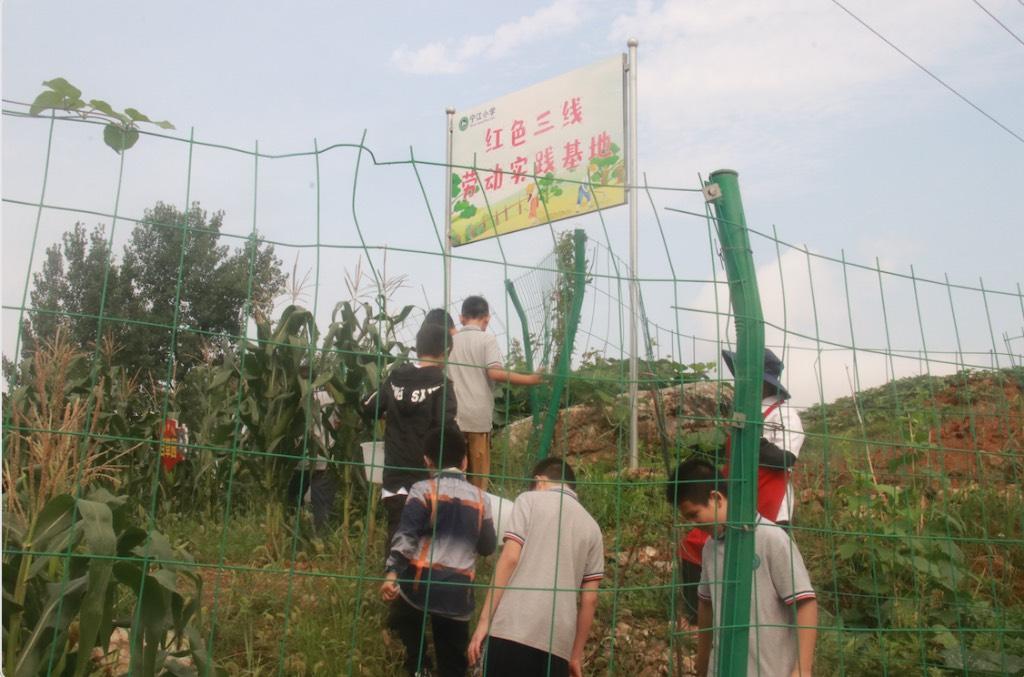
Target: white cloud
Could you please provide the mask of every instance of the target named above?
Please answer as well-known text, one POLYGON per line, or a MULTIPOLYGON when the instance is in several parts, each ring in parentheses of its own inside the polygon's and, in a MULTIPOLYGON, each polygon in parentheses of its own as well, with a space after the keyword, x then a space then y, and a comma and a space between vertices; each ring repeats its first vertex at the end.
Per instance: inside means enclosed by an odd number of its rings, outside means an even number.
MULTIPOLYGON (((635 14, 618 16, 613 25, 612 36, 622 41, 628 36, 640 37, 642 47, 640 77, 648 76, 650 97, 669 97, 681 91, 701 93, 700 107, 706 111, 708 104, 722 112, 740 113, 729 102, 784 113, 810 104, 817 108, 832 108, 837 104, 821 99, 820 94, 842 94, 863 85, 887 81, 917 70, 834 5, 814 0, 791 0, 766 3, 755 0, 738 0, 727 4, 698 0, 690 2, 667 2, 655 10, 648 1, 640 3, 635 14)), ((952 60, 958 47, 972 39, 972 18, 978 19, 961 2, 913 0, 901 3, 885 3, 883 12, 878 3, 849 2, 856 13, 911 51, 921 61, 940 67, 945 59, 952 60)))
POLYGON ((432 42, 416 50, 410 50, 403 44, 392 53, 392 60, 401 70, 414 74, 448 74, 460 72, 464 69, 465 64, 454 61, 448 56, 445 45, 438 42, 432 42))
POLYGON ((432 42, 420 48, 411 48, 402 44, 392 54, 392 61, 400 70, 414 74, 447 74, 463 72, 476 60, 492 61, 507 55, 520 47, 557 35, 571 32, 580 23, 583 10, 581 0, 555 0, 552 4, 538 10, 532 14, 500 25, 492 33, 470 36, 461 40, 448 40, 444 42, 432 42))
MULTIPOLYGON (((959 107, 949 94, 832 3, 815 0, 735 0, 727 4, 708 0, 667 1, 659 4, 641 0, 632 11, 614 19, 609 39, 620 45, 628 37, 639 37, 639 93, 641 125, 648 125, 648 137, 673 140, 648 154, 645 169, 659 177, 678 170, 678 157, 688 157, 695 166, 765 166, 814 168, 829 165, 847 130, 873 128, 885 121, 929 114, 936 101, 959 107)), ((953 85, 967 92, 1006 73, 997 67, 1005 46, 992 46, 992 22, 972 5, 954 0, 909 0, 897 3, 862 0, 846 0, 851 10, 953 85)))

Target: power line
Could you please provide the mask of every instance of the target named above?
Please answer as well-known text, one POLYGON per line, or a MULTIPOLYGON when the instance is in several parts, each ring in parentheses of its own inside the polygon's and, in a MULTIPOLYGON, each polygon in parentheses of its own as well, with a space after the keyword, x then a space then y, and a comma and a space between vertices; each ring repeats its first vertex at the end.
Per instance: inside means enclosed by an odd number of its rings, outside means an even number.
MULTIPOLYGON (((972 0, 981 10, 1000 26, 1023 46, 1024 46, 1024 40, 1014 32, 994 15, 977 0, 972 0)), ((1024 5, 1024 0, 1020 0, 1022 5, 1024 5)))
MULTIPOLYGON (((830 0, 865 28, 945 88, 1003 130, 1020 142, 1024 144, 1024 138, 991 115, 932 72, 878 32, 837 0, 830 0)), ((1024 0, 1019 0, 1023 5, 1024 0)))

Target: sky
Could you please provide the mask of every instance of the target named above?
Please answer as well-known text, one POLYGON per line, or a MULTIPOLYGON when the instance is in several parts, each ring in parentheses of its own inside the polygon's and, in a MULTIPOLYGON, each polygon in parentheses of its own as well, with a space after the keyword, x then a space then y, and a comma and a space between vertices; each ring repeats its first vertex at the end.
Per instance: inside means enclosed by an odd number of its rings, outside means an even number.
MULTIPOLYGON (((1019 290, 1024 231, 1024 69, 1024 4, 1018 0, 824 0, 617 2, 566 0, 496 4, 375 2, 182 2, 158 4, 9 0, 3 4, 2 88, 6 112, 38 95, 43 81, 61 75, 93 97, 174 122, 176 137, 268 154, 301 153, 362 140, 372 154, 347 145, 323 152, 318 167, 310 155, 254 162, 247 154, 208 146, 180 142, 146 136, 126 154, 119 192, 120 159, 99 139, 96 126, 61 124, 55 129, 44 201, 73 211, 26 207, 40 199, 47 144, 47 121, 3 116, 2 352, 13 353, 26 275, 39 269, 43 251, 79 218, 90 226, 113 220, 73 210, 137 218, 157 201, 225 211, 225 232, 242 237, 254 228, 277 245, 285 266, 320 283, 302 290, 301 303, 314 307, 324 329, 358 263, 361 240, 373 248, 373 267, 405 281, 394 302, 437 306, 444 297, 438 238, 446 176, 437 166, 403 161, 444 162, 445 107, 463 110, 625 51, 628 37, 638 38, 638 171, 648 186, 693 189, 716 168, 738 170, 771 346, 785 352, 790 390, 801 407, 884 382, 891 374, 949 373, 959 364, 1007 366, 1024 352, 1024 309, 1019 290), (908 56, 1011 131, 1002 128, 916 66, 908 56), (898 54, 854 15, 903 51, 898 54)), ((728 306, 721 265, 713 254, 700 193, 658 189, 639 193, 639 273, 656 354, 716 362, 718 340, 729 340, 734 325, 714 311, 728 306)), ((453 297, 482 292, 493 301, 496 329, 506 341, 520 332, 501 289, 550 250, 553 233, 580 226, 591 240, 598 273, 584 312, 582 346, 619 356, 627 322, 620 322, 607 251, 628 258, 627 207, 592 215, 460 248, 453 266, 453 297)), ((118 251, 132 223, 114 221, 118 251)))

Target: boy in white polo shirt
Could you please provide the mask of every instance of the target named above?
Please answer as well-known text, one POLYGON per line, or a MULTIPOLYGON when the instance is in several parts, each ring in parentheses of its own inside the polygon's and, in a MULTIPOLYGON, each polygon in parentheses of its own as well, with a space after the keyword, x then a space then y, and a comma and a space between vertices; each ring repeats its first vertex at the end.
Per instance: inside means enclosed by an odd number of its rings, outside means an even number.
POLYGON ((571 466, 560 458, 549 457, 535 465, 533 490, 521 494, 515 501, 509 526, 505 531, 503 549, 495 568, 493 583, 484 602, 476 630, 469 643, 468 656, 471 665, 479 661, 486 645, 483 674, 487 677, 512 677, 533 676, 564 677, 581 675, 583 652, 597 606, 597 590, 604 571, 603 539, 598 524, 579 502, 574 491, 575 476, 571 466))
MULTIPOLYGON (((817 634, 818 614, 816 595, 797 545, 780 526, 758 514, 754 532, 753 586, 751 592, 750 625, 746 675, 811 677, 817 634)), ((728 483, 711 463, 699 458, 691 458, 679 465, 667 486, 667 497, 678 509, 682 519, 707 532, 710 536, 702 550, 703 566, 698 592, 698 643, 695 671, 699 677, 718 673, 718 649, 721 624, 728 503, 728 483)))
POLYGON ((464 328, 453 337, 447 372, 453 382, 459 407, 456 422, 466 437, 469 456, 468 474, 470 483, 486 491, 490 466, 490 435, 493 423, 494 387, 495 382, 506 382, 516 385, 535 385, 541 382, 541 374, 522 374, 504 369, 502 356, 494 335, 486 332, 491 317, 488 303, 482 296, 469 296, 463 301, 460 320, 464 328))

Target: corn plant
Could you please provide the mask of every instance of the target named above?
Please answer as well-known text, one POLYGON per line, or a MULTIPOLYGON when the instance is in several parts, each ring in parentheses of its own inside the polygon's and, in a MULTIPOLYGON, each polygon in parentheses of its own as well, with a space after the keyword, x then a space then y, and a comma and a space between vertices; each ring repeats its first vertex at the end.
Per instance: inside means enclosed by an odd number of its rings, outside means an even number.
MULTIPOLYGON (((211 361, 193 367, 171 390, 168 405, 168 416, 188 424, 191 434, 189 447, 183 450, 186 459, 162 478, 160 485, 163 492, 161 507, 173 512, 200 511, 211 516, 222 509, 231 475, 232 464, 222 449, 216 449, 212 442, 229 445, 235 426, 235 416, 228 404, 234 404, 237 399, 237 384, 228 383, 232 373, 211 361)), ((244 478, 237 478, 236 489, 246 490, 244 478)), ((156 472, 156 459, 152 463, 156 472)))
POLYGON ((178 572, 198 589, 201 579, 187 570, 178 571, 172 562, 156 567, 114 560, 143 553, 165 560, 180 560, 184 556, 173 551, 160 534, 132 526, 127 496, 113 496, 106 488, 125 488, 132 457, 144 445, 132 439, 131 422, 140 416, 134 408, 139 382, 127 377, 122 368, 109 366, 113 348, 106 342, 94 360, 72 347, 60 330, 19 365, 19 383, 4 400, 4 411, 10 422, 5 429, 3 470, 4 664, 6 675, 85 674, 92 669, 92 648, 105 652, 119 598, 116 587, 136 585, 139 611, 133 631, 139 638, 135 674, 155 674, 170 627, 176 640, 183 639, 199 602, 188 605, 177 589, 178 572), (138 581, 154 579, 149 592, 138 581))
POLYGON ((237 455, 231 482, 250 483, 260 491, 280 494, 291 470, 299 459, 323 456, 337 462, 345 479, 344 487, 356 481, 348 466, 357 462, 356 443, 368 437, 367 424, 359 413, 361 401, 378 386, 382 370, 409 351, 397 337, 397 330, 413 309, 406 305, 398 314, 391 315, 383 298, 373 302, 344 301, 335 308, 331 323, 322 341, 312 313, 299 306, 288 306, 274 325, 265 317, 256 318, 257 340, 243 342, 211 377, 208 389, 223 389, 221 410, 211 416, 207 440, 197 439, 215 446, 237 445, 247 453, 237 455), (323 404, 310 393, 323 388, 330 396, 331 402, 323 404), (315 424, 332 433, 324 438, 308 433, 315 424), (240 435, 235 440, 236 416, 240 435))
MULTIPOLYGON (((238 425, 222 426, 212 432, 211 442, 216 446, 230 446, 236 443, 248 452, 237 456, 238 466, 231 482, 242 480, 247 475, 258 480, 261 490, 272 493, 278 491, 297 457, 301 457, 306 439, 307 410, 313 406, 312 415, 320 415, 319 406, 314 398, 304 397, 312 386, 317 387, 320 376, 304 377, 302 369, 314 353, 319 334, 312 312, 293 304, 285 309, 274 327, 266 316, 258 315, 255 322, 257 335, 255 342, 243 341, 235 351, 227 356, 219 374, 213 377, 210 389, 227 385, 228 397, 222 402, 225 409, 235 417, 238 425)), ((322 449, 310 449, 311 456, 322 449)))
POLYGON ((191 657, 192 672, 206 674, 212 669, 204 650, 204 643, 195 628, 200 608, 201 578, 189 568, 191 557, 172 547, 164 535, 130 524, 134 514, 125 496, 118 497, 98 488, 82 499, 64 493, 52 497, 37 514, 26 516, 10 514, 3 521, 5 573, 3 584, 5 602, 3 616, 5 644, 4 664, 6 674, 26 677, 41 674, 88 674, 107 657, 109 640, 116 625, 130 628, 130 675, 170 674, 165 667, 169 658, 191 657), (191 595, 179 586, 187 581, 191 595))

